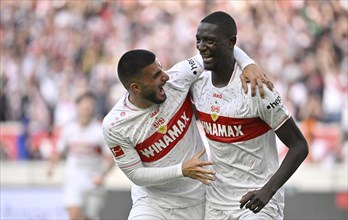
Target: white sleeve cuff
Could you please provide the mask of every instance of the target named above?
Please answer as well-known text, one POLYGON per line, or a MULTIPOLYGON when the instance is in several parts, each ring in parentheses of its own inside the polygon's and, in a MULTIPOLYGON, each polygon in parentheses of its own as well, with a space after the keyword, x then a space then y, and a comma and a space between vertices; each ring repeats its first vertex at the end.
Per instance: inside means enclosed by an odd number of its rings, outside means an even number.
POLYGON ((245 52, 238 47, 236 46, 234 46, 234 56, 238 64, 241 68, 243 70, 244 68, 250 64, 255 64, 255 61, 248 56, 245 52))
POLYGON ((182 163, 181 163, 177 165, 177 173, 176 173, 178 177, 184 177, 182 171, 182 163))

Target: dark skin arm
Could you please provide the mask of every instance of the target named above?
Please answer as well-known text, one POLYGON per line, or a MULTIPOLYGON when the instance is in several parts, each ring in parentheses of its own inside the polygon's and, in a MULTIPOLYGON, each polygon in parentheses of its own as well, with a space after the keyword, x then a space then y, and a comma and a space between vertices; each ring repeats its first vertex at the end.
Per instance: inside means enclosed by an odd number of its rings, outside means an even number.
POLYGON ((240 208, 244 207, 249 209, 255 213, 258 213, 270 200, 280 187, 282 187, 286 181, 290 178, 300 165, 304 161, 308 154, 308 146, 306 141, 298 127, 294 121, 292 117, 291 117, 275 132, 280 140, 289 148, 289 150, 281 165, 271 178, 261 189, 249 192, 242 197, 240 201, 240 208))

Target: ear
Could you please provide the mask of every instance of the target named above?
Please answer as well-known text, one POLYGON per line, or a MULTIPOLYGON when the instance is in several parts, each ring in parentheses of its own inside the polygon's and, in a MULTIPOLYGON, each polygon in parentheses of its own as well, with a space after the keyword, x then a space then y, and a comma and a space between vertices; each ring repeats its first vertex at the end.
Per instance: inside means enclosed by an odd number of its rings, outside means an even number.
POLYGON ((135 82, 132 82, 129 87, 131 91, 135 94, 137 94, 141 93, 141 88, 139 84, 135 82))
POLYGON ((229 37, 229 47, 232 48, 235 46, 237 38, 236 39, 236 35, 229 37))

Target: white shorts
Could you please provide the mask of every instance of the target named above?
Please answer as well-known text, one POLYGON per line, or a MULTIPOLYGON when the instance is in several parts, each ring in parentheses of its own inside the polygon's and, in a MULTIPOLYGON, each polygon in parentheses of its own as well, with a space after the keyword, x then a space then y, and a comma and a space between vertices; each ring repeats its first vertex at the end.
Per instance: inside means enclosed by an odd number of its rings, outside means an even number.
POLYGON ((166 219, 176 220, 174 219, 181 220, 187 219, 194 220, 202 220, 204 217, 205 201, 202 202, 196 205, 183 208, 168 208, 160 207, 153 199, 147 198, 142 198, 135 202, 133 205, 128 218, 130 220, 168 220, 166 219))
POLYGON ((214 208, 207 202, 205 212, 205 220, 282 220, 283 218, 283 213, 282 209, 277 206, 267 204, 259 213, 254 213, 250 210, 245 208, 242 209, 241 210, 239 206, 234 206, 227 210, 223 210, 214 208))
POLYGON ((80 207, 80 208, 82 212, 88 219, 95 220, 100 219, 100 213, 103 208, 104 208, 106 196, 106 190, 102 187, 96 187, 91 189, 65 188, 64 191, 64 203, 67 208, 72 207, 80 207))

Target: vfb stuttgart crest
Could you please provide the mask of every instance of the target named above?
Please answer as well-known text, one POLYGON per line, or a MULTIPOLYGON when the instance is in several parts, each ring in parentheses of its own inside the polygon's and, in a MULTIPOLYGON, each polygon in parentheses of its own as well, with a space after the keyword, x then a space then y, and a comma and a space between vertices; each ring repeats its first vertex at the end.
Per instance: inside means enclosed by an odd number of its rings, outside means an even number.
POLYGON ((159 133, 166 134, 167 130, 167 125, 164 125, 160 126, 158 130, 157 130, 159 133))
POLYGON ((218 119, 220 110, 220 107, 218 106, 213 105, 211 106, 211 110, 212 114, 211 112, 211 117, 214 122, 218 119))
POLYGON ((164 134, 167 132, 167 128, 166 121, 164 118, 161 118, 156 121, 155 122, 153 126, 154 126, 157 131, 158 132, 164 134))
POLYGON ((218 120, 219 115, 217 113, 213 113, 212 112, 211 117, 214 122, 216 122, 217 118, 218 120))

